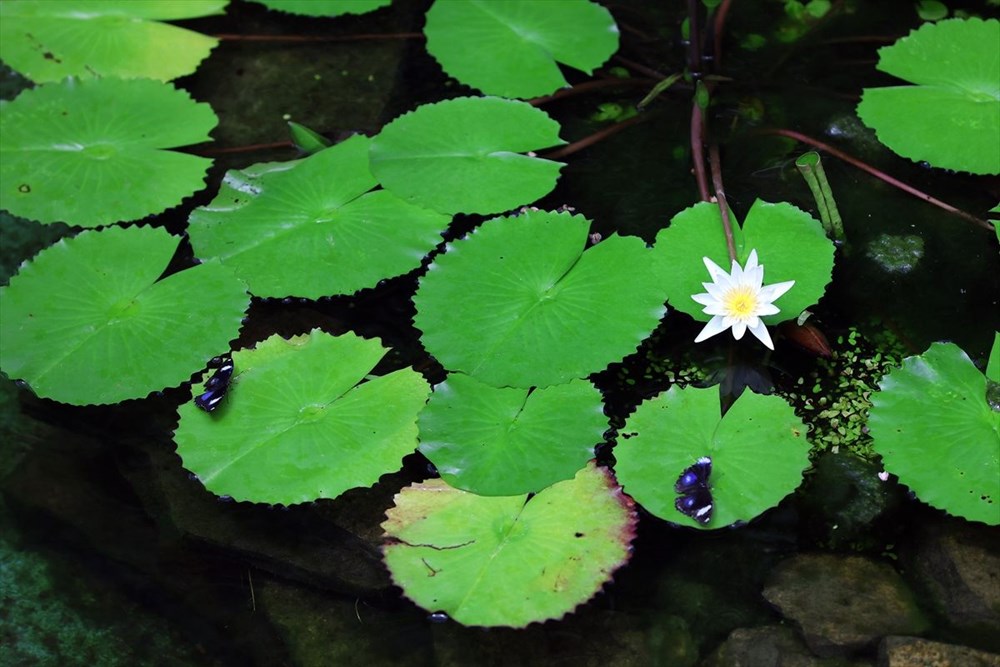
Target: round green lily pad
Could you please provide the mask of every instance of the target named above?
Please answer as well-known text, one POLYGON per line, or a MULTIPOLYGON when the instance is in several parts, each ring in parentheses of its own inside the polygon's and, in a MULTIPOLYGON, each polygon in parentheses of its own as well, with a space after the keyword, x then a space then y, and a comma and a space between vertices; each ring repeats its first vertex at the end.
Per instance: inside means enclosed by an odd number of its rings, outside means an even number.
POLYGON ((544 387, 584 377, 631 353, 655 327, 664 312, 664 294, 657 278, 653 255, 640 238, 613 235, 586 249, 590 223, 584 216, 528 210, 517 216, 491 219, 465 238, 450 244, 421 279, 414 299, 417 309, 415 324, 423 333, 424 346, 448 369, 463 372, 496 387, 544 387))
POLYGON ((218 120, 208 105, 194 102, 187 93, 157 81, 102 78, 82 81, 68 80, 23 91, 14 101, 0 106, 0 206, 13 214, 46 223, 61 221, 74 226, 91 227, 139 219, 177 205, 182 199, 201 189, 211 160, 164 149, 207 141, 218 120))
POLYGON ((926 161, 933 166, 979 174, 1000 174, 1000 20, 969 18, 926 23, 892 45, 879 50, 878 69, 916 85, 864 89, 857 111, 863 122, 874 129, 880 141, 900 155, 915 161, 926 161))
POLYGON ((0 367, 10 378, 24 380, 38 396, 78 405, 112 403, 145 396, 154 391, 181 384, 236 337, 250 300, 244 284, 218 262, 207 263, 161 278, 181 240, 161 229, 133 227, 81 232, 77 237, 62 239, 23 265, 8 287, 0 287, 0 367))
POLYGON ((384 558, 395 583, 418 605, 432 612, 443 612, 463 625, 524 627, 531 623, 560 618, 596 594, 616 569, 628 560, 637 518, 632 503, 624 496, 608 471, 591 463, 570 480, 560 482, 533 496, 483 497, 450 487, 443 480, 435 479, 405 487, 395 498, 395 506, 386 512, 384 558))
POLYGON ((466 97, 422 106, 393 120, 373 140, 370 153, 371 170, 383 187, 409 202, 445 213, 496 213, 534 202, 554 189, 562 163, 521 154, 566 143, 558 137, 559 124, 542 111, 524 102, 487 97, 466 97))
POLYGON ((461 2, 438 0, 427 13, 425 31, 428 50, 450 76, 489 95, 524 98, 546 95, 568 85, 557 64, 561 63, 590 74, 618 49, 618 28, 608 10, 596 3, 578 0, 504 0, 465 0, 461 2))
POLYGON ((880 382, 880 391, 873 396, 868 425, 875 450, 882 456, 885 468, 899 477, 922 501, 960 517, 993 525, 1000 524, 1000 413, 992 409, 986 399, 987 379, 958 346, 950 343, 934 343, 924 354, 906 359, 901 368, 892 371, 880 382))
POLYGON ((777 504, 797 488, 808 465, 807 428, 784 400, 777 396, 745 392, 722 418, 718 388, 675 387, 641 404, 620 432, 622 438, 614 449, 616 475, 627 493, 652 514, 673 523, 707 529, 719 528, 750 520, 777 504), (711 520, 704 526, 675 508, 675 484, 683 472, 701 457, 711 457, 712 469, 708 482, 714 507, 711 520))
MULTIPOLYGON (((251 349, 233 352, 234 372, 227 394, 215 410, 208 414, 190 401, 179 407, 180 421, 174 437, 184 467, 194 473, 210 492, 242 501, 288 505, 338 496, 351 488, 372 486, 382 475, 399 469, 402 459, 417 447, 417 414, 425 404, 430 388, 420 375, 408 367, 376 378, 367 376, 387 352, 377 340, 367 340, 350 333, 334 337, 316 330, 287 340, 274 335, 251 349)), ((203 382, 192 389, 196 397, 204 390, 203 382)))
MULTIPOLYGON (((757 250, 759 264, 764 267, 764 286, 794 279, 795 285, 775 302, 780 313, 760 318, 769 325, 794 318, 821 298, 831 279, 835 246, 826 236, 821 223, 805 212, 787 203, 772 203, 756 200, 740 229, 732 215, 738 262, 744 267, 751 250, 757 250)), ((692 295, 704 293, 703 283, 712 282, 702 258, 707 257, 728 272, 731 268, 719 209, 716 204, 702 202, 675 214, 669 226, 658 233, 655 248, 660 270, 660 280, 668 296, 670 306, 700 321, 707 321, 713 317, 702 312, 703 306, 692 299, 692 295)))
POLYGON ((294 14, 318 17, 334 17, 347 14, 363 14, 391 4, 391 0, 249 0, 264 5, 269 9, 294 14))
POLYGON ((35 82, 56 82, 70 76, 86 78, 97 77, 145 78, 166 81, 192 73, 218 43, 218 39, 157 21, 187 19, 222 13, 229 0, 140 1, 131 0, 8 0, 0 3, 0 57, 11 67, 35 82))
POLYGON ((454 487, 482 495, 512 495, 538 491, 556 482, 572 478, 594 455, 594 446, 600 442, 608 425, 599 391, 586 380, 574 380, 567 384, 538 389, 494 388, 463 374, 451 374, 446 381, 436 386, 432 397, 420 416, 420 450, 437 468, 443 479, 454 487))
POLYGON ((278 297, 293 296, 316 298, 328 295, 348 294, 376 285, 379 280, 400 275, 419 267, 423 257, 437 245, 451 217, 407 203, 384 190, 368 192, 377 185, 368 168, 369 138, 357 135, 304 159, 285 163, 266 163, 227 173, 219 194, 210 204, 192 211, 189 232, 196 256, 218 258, 236 270, 256 296, 278 297))

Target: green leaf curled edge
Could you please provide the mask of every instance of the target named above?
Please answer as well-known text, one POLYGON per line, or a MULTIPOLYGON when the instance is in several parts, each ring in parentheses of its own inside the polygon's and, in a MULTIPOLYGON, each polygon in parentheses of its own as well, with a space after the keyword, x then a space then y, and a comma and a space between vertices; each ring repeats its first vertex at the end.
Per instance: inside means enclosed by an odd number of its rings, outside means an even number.
POLYGON ((402 275, 418 267, 424 257, 438 242, 451 217, 407 203, 384 190, 369 191, 377 184, 368 169, 369 138, 358 135, 300 160, 282 163, 264 163, 227 173, 217 197, 208 205, 191 212, 189 232, 196 256, 217 258, 237 271, 256 296, 275 297, 295 296, 313 298, 351 293, 376 285, 379 280, 402 275))
POLYGON ((950 343, 934 343, 924 354, 905 359, 901 368, 891 371, 880 383, 879 392, 873 396, 868 425, 874 448, 883 458, 884 466, 912 490, 920 500, 956 516, 993 525, 1000 524, 1000 413, 991 409, 986 399, 987 379, 958 346, 950 343))
POLYGON ((597 593, 614 571, 628 560, 637 518, 634 507, 607 470, 590 463, 571 480, 560 482, 534 495, 483 497, 450 487, 442 480, 434 479, 408 486, 399 493, 382 526, 387 539, 382 553, 393 579, 416 604, 432 612, 444 612, 462 625, 521 628, 535 622, 561 618, 597 593))
POLYGON ((427 13, 424 32, 427 38, 427 50, 450 76, 489 95, 519 98, 527 98, 550 94, 568 84, 557 65, 561 63, 590 74, 618 49, 618 28, 608 10, 595 3, 578 0, 548 0, 543 3, 531 0, 466 0, 462 2, 437 0, 427 13))
POLYGON ((465 238, 449 244, 446 252, 436 258, 420 281, 414 302, 418 310, 414 320, 426 348, 449 370, 461 371, 495 387, 545 387, 584 377, 633 352, 655 327, 666 309, 652 254, 640 238, 614 235, 587 249, 590 222, 584 216, 529 210, 518 215, 491 219, 465 238))
MULTIPOLYGON (((751 250, 757 250, 759 263, 764 267, 764 285, 793 280, 796 284, 775 302, 781 312, 761 318, 769 326, 795 317, 819 300, 831 280, 835 247, 825 233, 821 224, 807 213, 788 203, 770 203, 757 199, 751 207, 742 226, 733 227, 738 261, 743 267, 751 250)), ((680 212, 673 217, 670 226, 657 233, 654 250, 657 256, 661 282, 667 294, 670 306, 700 321, 708 321, 712 317, 702 312, 703 306, 691 299, 692 295, 706 292, 702 284, 711 280, 702 258, 707 257, 727 271, 731 268, 718 205, 701 202, 680 212)))
POLYGON ((13 214, 46 223, 61 221, 74 226, 93 227, 141 218, 161 212, 202 188, 211 160, 166 149, 207 141, 218 120, 209 105, 195 102, 186 92, 157 81, 104 78, 46 84, 22 92, 14 101, 0 105, 0 206, 13 214))
POLYGON ((542 111, 526 103, 493 97, 465 97, 424 105, 393 120, 373 139, 370 152, 371 170, 382 186, 408 202, 444 213, 467 213, 490 214, 510 210, 535 201, 554 189, 562 163, 521 154, 566 143, 558 137, 559 124, 542 111))
POLYGON ((619 432, 627 438, 615 446, 616 474, 627 493, 648 511, 664 520, 701 529, 715 529, 750 520, 774 506, 797 488, 808 465, 807 428, 795 414, 791 406, 778 396, 745 392, 722 418, 717 388, 675 387, 641 404, 619 432), (713 516, 706 526, 676 510, 674 484, 682 472, 704 455, 712 458, 712 470, 709 480, 714 505, 713 516))
POLYGON ((118 77, 125 78, 145 78, 167 81, 193 73, 218 43, 218 39, 158 21, 187 19, 223 13, 229 0, 139 1, 133 0, 7 0, 0 3, 0 57, 11 67, 35 82, 58 82, 69 76, 84 78, 118 77))
MULTIPOLYGON (((180 422, 173 436, 184 467, 194 473, 210 492, 242 501, 288 505, 337 496, 350 489, 374 485, 383 474, 399 469, 402 458, 417 447, 417 416, 431 390, 424 379, 409 367, 378 377, 366 377, 387 352, 377 340, 366 340, 349 332, 335 337, 317 330, 287 340, 275 334, 252 349, 233 352, 234 374, 227 395, 213 413, 206 413, 190 402, 179 407, 180 422)), ((201 393, 204 384, 194 386, 193 395, 201 393)))
POLYGON ((237 336, 250 300, 244 284, 217 262, 207 263, 161 278, 181 239, 157 228, 131 227, 82 232, 75 237, 62 239, 23 265, 8 287, 0 287, 0 367, 10 377, 24 380, 38 396, 76 405, 103 404, 143 397, 154 391, 181 384, 237 336))
POLYGON ((436 386, 429 402, 419 416, 420 451, 433 463, 444 480, 452 486, 482 495, 496 496, 538 492, 556 482, 572 478, 594 455, 594 448, 608 427, 600 392, 586 380, 574 380, 566 384, 537 389, 495 388, 462 374, 451 374, 444 382, 436 386))

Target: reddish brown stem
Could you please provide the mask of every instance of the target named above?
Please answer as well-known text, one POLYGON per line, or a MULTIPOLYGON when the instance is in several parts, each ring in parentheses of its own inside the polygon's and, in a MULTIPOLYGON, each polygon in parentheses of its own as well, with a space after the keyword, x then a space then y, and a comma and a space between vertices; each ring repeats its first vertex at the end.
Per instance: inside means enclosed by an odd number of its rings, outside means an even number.
POLYGON ((721 216, 728 252, 731 260, 736 262, 737 258, 732 223, 729 214, 729 209, 722 180, 720 156, 717 144, 712 144, 709 148, 709 158, 716 200, 720 209, 721 216))
POLYGON ((702 111, 696 98, 692 103, 692 109, 690 131, 693 169, 700 196, 702 201, 711 201, 705 167, 703 138, 704 132, 702 111))
POLYGON ((765 129, 758 132, 765 134, 773 134, 788 137, 822 150, 838 158, 915 197, 991 231, 993 228, 989 223, 902 182, 874 167, 834 147, 803 134, 791 130, 781 129, 765 129))
POLYGON ((289 148, 293 148, 294 144, 290 141, 268 143, 225 148, 221 147, 217 148, 211 147, 199 150, 193 152, 203 156, 245 153, 259 151, 289 148))
POLYGON ((733 0, 723 0, 716 12, 714 20, 714 28, 713 41, 715 70, 720 71, 722 67, 722 49, 721 45, 725 22, 733 0))
POLYGON ((632 117, 603 129, 582 139, 558 149, 542 154, 541 157, 548 159, 557 159, 562 158, 579 151, 607 138, 631 126, 651 119, 656 115, 651 113, 632 117))
POLYGON ((605 88, 616 87, 649 87, 656 84, 657 80, 643 78, 639 79, 623 78, 614 77, 594 80, 574 85, 570 88, 560 90, 553 94, 526 100, 530 104, 534 106, 540 106, 549 102, 605 88))

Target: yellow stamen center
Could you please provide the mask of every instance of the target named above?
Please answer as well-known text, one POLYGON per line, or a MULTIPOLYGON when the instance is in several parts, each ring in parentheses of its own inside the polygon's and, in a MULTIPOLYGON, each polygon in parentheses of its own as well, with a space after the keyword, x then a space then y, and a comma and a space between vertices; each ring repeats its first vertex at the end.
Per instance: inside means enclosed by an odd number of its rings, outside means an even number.
POLYGON ((723 299, 723 305, 730 317, 741 319, 746 319, 752 316, 756 311, 758 307, 758 303, 757 294, 749 286, 737 286, 725 293, 723 299))

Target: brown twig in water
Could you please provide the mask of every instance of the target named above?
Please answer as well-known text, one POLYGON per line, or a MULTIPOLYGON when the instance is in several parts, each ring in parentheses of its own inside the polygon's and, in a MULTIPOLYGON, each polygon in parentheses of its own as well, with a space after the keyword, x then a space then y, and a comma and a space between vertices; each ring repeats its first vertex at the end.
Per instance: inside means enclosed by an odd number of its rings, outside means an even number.
POLYGON ((636 71, 649 77, 659 80, 666 78, 667 75, 652 68, 619 55, 613 55, 612 60, 619 62, 626 66, 628 68, 636 71))
POLYGON ((220 148, 214 148, 210 147, 192 152, 199 155, 205 156, 246 153, 250 152, 288 148, 293 148, 294 144, 290 141, 282 141, 263 144, 259 144, 244 146, 220 148))
POLYGON ((601 141, 633 125, 649 120, 656 115, 655 112, 633 117, 610 126, 561 148, 541 154, 540 157, 547 159, 558 159, 567 156, 601 141))
POLYGON ((993 227, 989 223, 902 182, 874 167, 834 147, 803 134, 791 130, 781 129, 762 129, 755 133, 762 134, 772 134, 788 137, 822 150, 838 158, 915 197, 991 231, 993 227))
POLYGON ((626 87, 635 86, 648 87, 656 84, 656 80, 644 78, 638 79, 610 77, 590 81, 574 85, 570 88, 560 90, 550 95, 530 99, 525 101, 534 106, 540 106, 553 101, 609 87, 626 87))

